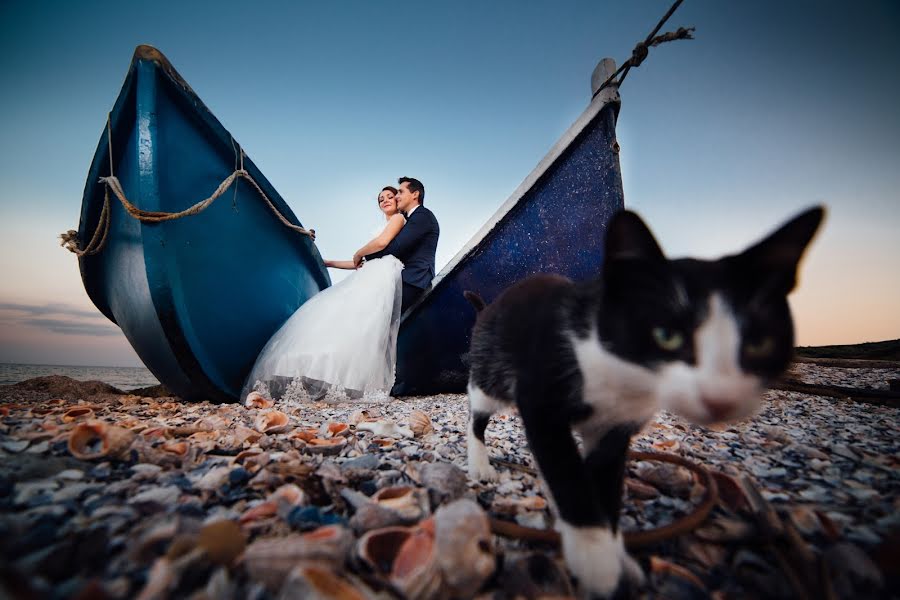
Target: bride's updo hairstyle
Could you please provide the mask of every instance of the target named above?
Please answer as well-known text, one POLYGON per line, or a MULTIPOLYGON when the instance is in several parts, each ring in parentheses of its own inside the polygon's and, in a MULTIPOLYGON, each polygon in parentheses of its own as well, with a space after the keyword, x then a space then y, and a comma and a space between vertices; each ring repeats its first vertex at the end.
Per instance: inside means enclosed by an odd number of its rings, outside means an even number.
MULTIPOLYGON (((376 202, 380 212, 386 217, 389 218, 388 214, 383 211, 380 206, 380 198, 381 194, 385 191, 389 191, 396 197, 398 192, 397 188, 390 186, 385 186, 378 194, 376 198, 376 202)), ((395 200, 395 209, 396 207, 396 199, 395 200)))
POLYGON ((390 191, 396 196, 398 192, 398 189, 392 186, 385 186, 379 192, 377 196, 376 197, 376 204, 380 206, 380 196, 383 191, 390 191))

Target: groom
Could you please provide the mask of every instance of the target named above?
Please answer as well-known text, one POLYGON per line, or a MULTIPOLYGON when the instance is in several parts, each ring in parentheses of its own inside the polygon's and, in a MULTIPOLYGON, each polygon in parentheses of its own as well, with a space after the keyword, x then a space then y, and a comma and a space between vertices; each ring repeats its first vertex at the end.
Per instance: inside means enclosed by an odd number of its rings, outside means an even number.
MULTIPOLYGON (((435 274, 435 256, 439 233, 439 225, 433 213, 424 206, 425 190, 423 185, 419 180, 408 177, 402 177, 398 179, 399 188, 396 197, 398 210, 406 215, 407 223, 383 250, 366 256, 367 260, 392 254, 404 264, 402 275, 402 309, 404 313, 428 289, 435 274)), ((363 257, 355 253, 353 260, 358 267, 363 257)))

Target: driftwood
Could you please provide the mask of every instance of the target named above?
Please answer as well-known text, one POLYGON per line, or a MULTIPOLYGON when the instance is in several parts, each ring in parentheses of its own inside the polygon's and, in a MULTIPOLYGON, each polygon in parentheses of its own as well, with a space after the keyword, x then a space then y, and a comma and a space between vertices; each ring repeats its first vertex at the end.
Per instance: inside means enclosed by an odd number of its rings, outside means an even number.
POLYGON ((818 358, 800 357, 798 356, 794 358, 794 362, 811 364, 826 367, 849 368, 888 369, 896 369, 900 370, 900 362, 896 361, 880 360, 854 359, 824 358, 818 358))
POLYGON ((895 407, 900 407, 900 395, 897 391, 855 388, 839 386, 805 383, 794 379, 784 378, 774 383, 771 387, 777 390, 797 392, 813 395, 817 395, 845 399, 873 404, 895 407))
MULTIPOLYGON (((655 461, 672 463, 685 468, 695 474, 706 489, 703 501, 689 514, 671 523, 645 531, 625 532, 623 536, 625 545, 631 550, 654 545, 660 542, 689 533, 702 524, 718 501, 718 489, 715 479, 705 467, 682 456, 668 453, 630 451, 628 456, 631 461, 655 461)), ((560 545, 560 536, 555 530, 530 528, 491 517, 490 522, 493 533, 507 537, 529 541, 546 543, 556 546, 560 545)), ((537 476, 539 472, 527 466, 491 457, 492 463, 508 468, 513 468, 537 476)))
POLYGON ((781 518, 773 506, 762 495, 752 479, 745 475, 738 479, 750 506, 750 510, 763 536, 764 542, 794 591, 794 597, 800 599, 827 598, 837 598, 831 586, 830 579, 821 577, 824 567, 822 560, 802 537, 790 520, 781 518))

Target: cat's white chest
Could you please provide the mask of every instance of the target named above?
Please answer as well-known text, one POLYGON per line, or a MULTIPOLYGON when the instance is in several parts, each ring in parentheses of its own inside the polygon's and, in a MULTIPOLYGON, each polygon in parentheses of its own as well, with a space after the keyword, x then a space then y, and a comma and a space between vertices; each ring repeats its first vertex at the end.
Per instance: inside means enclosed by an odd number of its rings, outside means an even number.
POLYGON ((596 331, 592 330, 586 338, 579 338, 573 335, 570 341, 582 376, 582 401, 593 409, 593 415, 577 427, 585 436, 590 431, 607 430, 621 424, 642 424, 653 417, 658 408, 655 391, 656 387, 656 376, 650 369, 624 360, 604 349, 599 341, 596 331))

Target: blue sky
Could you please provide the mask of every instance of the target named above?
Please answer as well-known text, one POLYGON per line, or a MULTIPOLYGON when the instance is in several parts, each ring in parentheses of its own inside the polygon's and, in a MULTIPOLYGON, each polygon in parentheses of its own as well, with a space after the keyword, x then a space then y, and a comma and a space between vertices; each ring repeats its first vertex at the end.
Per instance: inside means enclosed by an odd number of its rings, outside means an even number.
MULTIPOLYGON (((81 285, 75 258, 57 246, 56 234, 76 226, 88 166, 136 45, 148 42, 161 50, 240 143, 306 225, 316 227, 324 256, 347 259, 380 225, 374 194, 402 174, 425 181, 429 205, 442 224, 437 267, 441 268, 504 201, 588 104, 590 72, 602 56, 624 61, 670 5, 669 1, 319 2, 59 2, 7 0, 0 4, 0 67, 4 76, 0 104, 0 362, 112 365, 140 364, 122 336, 92 306, 81 285)), ((900 337, 900 235, 900 112, 895 108, 900 92, 900 6, 895 2, 734 2, 687 0, 665 27, 696 26, 696 39, 657 47, 624 83, 618 128, 626 205, 641 212, 671 255, 713 256, 740 249, 803 207, 825 202, 831 215, 805 264, 800 288, 792 298, 800 344, 848 343, 900 337)))

